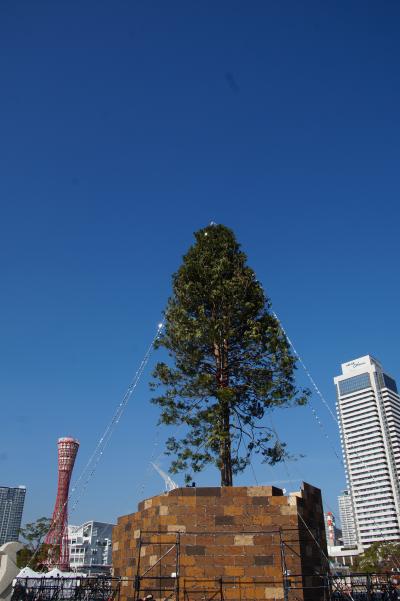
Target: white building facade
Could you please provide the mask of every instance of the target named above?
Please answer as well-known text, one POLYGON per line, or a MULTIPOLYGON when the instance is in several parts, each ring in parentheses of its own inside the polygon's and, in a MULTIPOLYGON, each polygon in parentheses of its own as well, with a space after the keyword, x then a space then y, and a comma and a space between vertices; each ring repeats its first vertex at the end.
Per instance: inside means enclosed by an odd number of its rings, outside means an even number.
POLYGON ((358 556, 363 553, 363 547, 355 545, 351 547, 343 546, 327 546, 329 560, 332 568, 336 570, 340 570, 344 568, 348 568, 350 572, 352 571, 355 561, 358 556))
POLYGON ((353 512, 357 542, 364 547, 378 541, 400 541, 400 489, 399 485, 400 463, 400 401, 395 380, 386 373, 380 363, 369 354, 352 361, 342 364, 342 374, 334 378, 337 391, 337 407, 341 439, 346 472, 346 477, 350 500, 349 509, 353 512))
POLYGON ((68 526, 68 541, 70 565, 71 569, 77 571, 85 571, 91 573, 107 572, 111 569, 112 559, 112 534, 113 524, 98 522, 94 521, 90 521, 78 526, 68 526))

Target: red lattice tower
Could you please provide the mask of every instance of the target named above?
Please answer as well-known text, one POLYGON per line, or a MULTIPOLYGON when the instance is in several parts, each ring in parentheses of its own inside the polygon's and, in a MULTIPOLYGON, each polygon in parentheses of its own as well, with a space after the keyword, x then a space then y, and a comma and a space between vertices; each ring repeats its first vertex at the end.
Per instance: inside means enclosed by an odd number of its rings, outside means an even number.
POLYGON ((52 567, 58 567, 62 570, 69 570, 68 533, 68 508, 69 486, 75 461, 79 446, 79 442, 73 438, 67 437, 58 439, 58 484, 57 495, 50 529, 45 539, 45 544, 50 545, 49 555, 47 564, 52 567))

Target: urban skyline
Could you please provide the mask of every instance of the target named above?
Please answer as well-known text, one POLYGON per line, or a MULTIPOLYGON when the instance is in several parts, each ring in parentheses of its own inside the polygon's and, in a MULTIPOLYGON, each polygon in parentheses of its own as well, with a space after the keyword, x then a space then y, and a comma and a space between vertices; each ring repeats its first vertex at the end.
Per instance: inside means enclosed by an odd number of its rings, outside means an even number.
MULTIPOLYGON (((384 371, 379 361, 368 355, 349 360, 342 365, 342 375, 334 377, 338 398, 337 405, 338 423, 345 465, 346 482, 350 490, 354 490, 354 482, 349 476, 349 467, 354 469, 349 452, 356 466, 354 475, 368 481, 365 485, 370 492, 378 479, 379 492, 374 494, 375 502, 381 500, 384 515, 377 514, 376 504, 369 510, 370 503, 365 497, 363 488, 357 501, 347 489, 338 496, 337 512, 326 511, 327 540, 332 544, 337 541, 335 515, 339 515, 343 546, 367 545, 377 540, 400 540, 400 514, 395 511, 391 517, 397 522, 396 531, 388 534, 383 532, 380 519, 387 520, 389 496, 394 504, 396 499, 393 493, 395 482, 391 481, 392 489, 386 484, 387 490, 382 490, 382 478, 388 480, 389 471, 387 465, 389 457, 394 457, 394 467, 397 473, 400 454, 398 440, 400 425, 396 414, 400 401, 395 380, 384 371), (390 449, 386 440, 380 447, 381 455, 376 459, 376 453, 371 457, 370 442, 371 428, 378 431, 377 436, 384 440, 386 431, 390 439, 390 449), (373 521, 372 529, 375 533, 371 539, 360 533, 360 523, 356 528, 356 517, 359 511, 368 513, 360 522, 373 521), (377 403, 381 397, 385 403, 384 416, 380 415, 379 424, 377 403), (361 431, 361 439, 356 429, 361 419, 361 426, 366 426, 368 431, 365 435, 361 431), (364 455, 363 437, 367 436, 367 456, 364 455), (350 414, 346 416, 346 406, 344 412, 342 406, 343 400, 350 409, 350 414), (378 388, 372 388, 372 380, 378 388), (369 421, 373 413, 371 421, 364 422, 366 417, 369 421)), ((26 487, 18 487, 25 492, 26 487)), ((59 442, 68 439, 61 438, 59 442)), ((284 483, 292 481, 283 480, 284 483)))
MULTIPOLYGON (((345 4, 256 3, 250 8, 239 2, 204 4, 99 3, 89 0, 81 6, 44 2, 39 12, 26 0, 1 5, 0 36, 3 81, 0 194, 2 209, 0 224, 1 289, 0 386, 3 425, 0 443, 0 471, 3 484, 28 486, 24 522, 51 515, 57 481, 55 442, 61 436, 74 436, 82 442, 74 473, 81 474, 153 337, 171 290, 171 279, 193 239, 193 232, 213 221, 231 226, 290 337, 333 412, 336 399, 332 380, 341 362, 370 353, 380 359, 388 372, 399 378, 398 352, 400 283, 396 277, 400 242, 398 234, 400 182, 397 175, 400 137, 398 64, 400 7, 397 3, 345 4), (372 273, 391 287, 370 286, 372 273)), ((160 412, 150 404, 148 381, 161 352, 154 355, 84 495, 71 513, 72 524, 94 518, 108 523, 134 509, 140 498, 161 492, 164 482, 148 464, 153 457, 166 472, 170 461, 160 453, 171 429, 156 426, 160 412)), ((316 392, 311 400, 322 428, 309 407, 273 412, 275 429, 298 460, 272 468, 253 461, 258 483, 286 480, 285 489, 295 490, 303 479, 323 489, 326 509, 337 513, 337 494, 346 487, 336 423, 316 392)), ((197 485, 217 483, 217 473, 211 469, 198 476, 197 485)), ((236 484, 256 484, 249 469, 236 484)), ((300 367, 297 371, 298 386, 311 386, 300 367)))

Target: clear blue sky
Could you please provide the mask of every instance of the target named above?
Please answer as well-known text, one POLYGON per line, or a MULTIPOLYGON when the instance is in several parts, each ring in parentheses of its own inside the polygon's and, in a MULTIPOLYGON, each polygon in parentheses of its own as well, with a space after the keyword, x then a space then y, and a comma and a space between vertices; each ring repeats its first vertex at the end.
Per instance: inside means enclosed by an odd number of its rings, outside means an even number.
MULTIPOLYGON (((0 397, 1 403, 0 484, 28 486, 24 521, 51 514, 56 488, 56 443, 58 436, 73 435, 82 442, 75 471, 78 475, 122 396, 154 332, 170 290, 170 278, 193 239, 192 233, 212 220, 232 226, 284 324, 327 399, 334 406, 333 382, 341 362, 371 352, 399 380, 399 260, 400 54, 398 2, 259 2, 35 1, 3 0, 0 7, 0 252, 0 397)), ((70 520, 75 523, 91 518, 110 521, 135 509, 140 496, 160 492, 163 481, 147 468, 150 457, 157 454, 169 432, 164 427, 156 434, 157 409, 149 405, 149 367, 87 491, 70 520)), ((258 482, 294 479, 283 486, 292 490, 300 478, 322 487, 327 506, 336 510, 336 497, 344 485, 343 470, 308 407, 277 414, 274 422, 292 452, 306 456, 289 465, 289 477, 283 466, 271 468, 254 463, 258 482)), ((339 447, 335 425, 318 399, 313 401, 333 447, 339 447)), ((198 478, 198 484, 218 485, 218 473, 211 469, 198 478)), ((250 470, 237 483, 255 483, 250 470)), ((299 384, 307 383, 299 370, 299 384)))

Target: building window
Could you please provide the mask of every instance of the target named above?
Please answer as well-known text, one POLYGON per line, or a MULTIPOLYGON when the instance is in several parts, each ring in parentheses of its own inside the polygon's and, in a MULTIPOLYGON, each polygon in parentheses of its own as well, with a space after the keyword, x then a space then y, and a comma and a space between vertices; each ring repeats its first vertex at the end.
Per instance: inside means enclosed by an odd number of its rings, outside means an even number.
POLYGON ((398 392, 396 383, 394 379, 383 373, 378 373, 378 377, 380 388, 387 388, 397 394, 398 392))
POLYGON ((364 373, 341 381, 339 383, 340 396, 346 395, 351 393, 371 387, 370 377, 368 373, 364 373))

